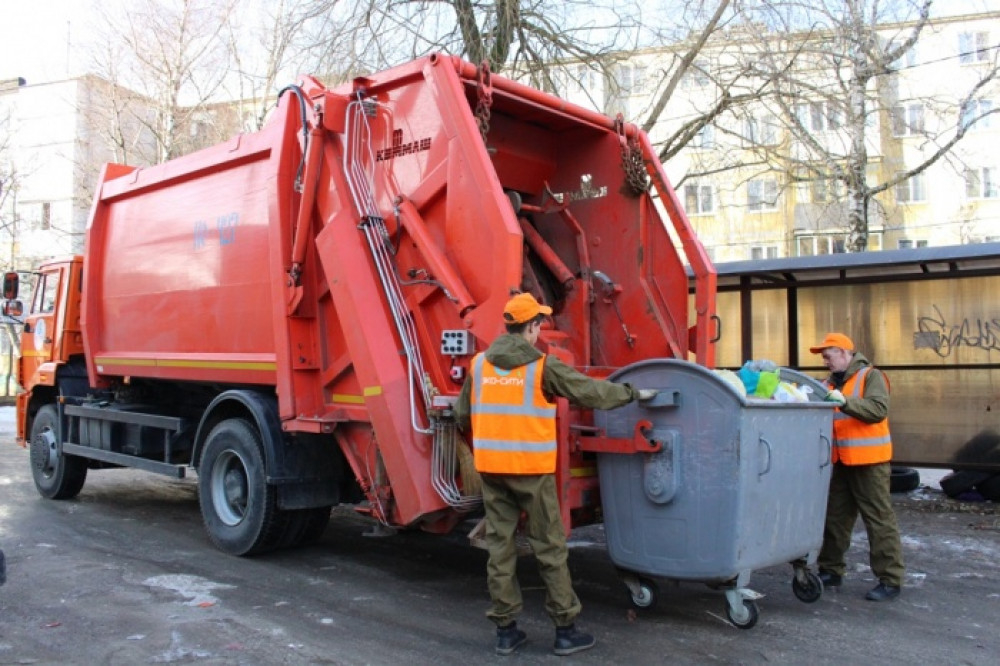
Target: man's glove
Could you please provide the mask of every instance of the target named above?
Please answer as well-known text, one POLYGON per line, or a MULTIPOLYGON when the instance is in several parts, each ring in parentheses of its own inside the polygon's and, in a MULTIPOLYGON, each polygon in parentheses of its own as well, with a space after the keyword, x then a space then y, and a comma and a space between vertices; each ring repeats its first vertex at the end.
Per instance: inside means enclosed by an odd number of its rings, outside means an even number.
POLYGON ((647 401, 652 399, 658 395, 659 391, 656 389, 639 389, 637 399, 640 401, 647 401))
POLYGON ((843 395, 839 390, 834 389, 828 392, 824 398, 825 401, 833 402, 840 406, 842 406, 846 403, 846 399, 843 395))

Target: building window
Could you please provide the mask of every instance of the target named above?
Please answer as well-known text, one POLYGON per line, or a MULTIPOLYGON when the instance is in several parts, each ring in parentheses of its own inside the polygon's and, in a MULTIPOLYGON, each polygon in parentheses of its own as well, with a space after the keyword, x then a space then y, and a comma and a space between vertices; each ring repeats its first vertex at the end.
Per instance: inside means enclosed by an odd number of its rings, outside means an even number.
POLYGON ((752 246, 750 249, 750 260, 756 260, 771 259, 778 258, 778 247, 774 245, 769 245, 767 246, 752 246))
POLYGON ((746 119, 744 137, 748 145, 768 146, 775 145, 778 141, 778 128, 776 118, 772 115, 765 115, 760 117, 752 116, 746 119))
POLYGON ((841 128, 843 124, 843 114, 841 108, 831 103, 828 103, 827 108, 827 129, 832 130, 836 130, 841 128))
POLYGON ((998 198, 997 168, 985 167, 979 169, 967 169, 965 172, 965 181, 966 197, 970 199, 985 198, 998 198))
POLYGON ((829 201, 829 191, 827 179, 819 178, 811 182, 811 189, 810 193, 812 203, 824 203, 829 201))
POLYGON ((923 248, 928 247, 928 240, 918 240, 902 239, 897 241, 897 248, 902 249, 923 248))
POLYGON ((814 102, 809 105, 809 115, 813 131, 821 131, 825 129, 823 107, 823 103, 814 102))
POLYGON ((697 87, 701 88, 707 86, 710 82, 708 74, 709 69, 707 61, 701 60, 696 60, 691 65, 684 77, 683 82, 683 86, 687 88, 697 87))
POLYGON ((800 103, 795 106, 795 117, 803 129, 818 132, 841 129, 844 116, 842 107, 835 103, 813 102, 809 103, 800 103))
POLYGON ((905 63, 907 67, 914 67, 918 64, 919 60, 918 51, 918 44, 914 43, 907 51, 905 55, 905 63))
POLYGON ((844 198, 846 194, 846 185, 839 179, 818 178, 810 181, 810 198, 813 203, 828 203, 840 200, 844 198))
POLYGON ((959 59, 962 64, 969 64, 977 62, 985 62, 989 60, 989 50, 990 48, 988 32, 964 32, 959 34, 959 59))
POLYGON ((580 91, 587 91, 593 93, 597 88, 597 73, 585 65, 578 65, 575 79, 575 83, 580 91))
POLYGON ((631 65, 625 64, 619 66, 617 71, 618 77, 617 82, 622 94, 628 96, 640 94, 644 88, 646 67, 639 65, 631 65))
POLYGON ((26 204, 23 209, 25 218, 28 222, 29 228, 35 231, 41 230, 43 231, 51 229, 51 203, 47 202, 43 202, 35 204, 26 204))
POLYGON ((685 200, 685 209, 688 215, 701 215, 713 213, 714 209, 713 190, 711 185, 695 183, 685 184, 684 190, 685 200))
POLYGON ((704 149, 711 149, 715 147, 715 133, 714 126, 710 124, 707 124, 700 129, 695 135, 692 140, 692 147, 704 149))
POLYGON ((749 211, 754 211, 775 210, 777 206, 777 181, 773 178, 769 179, 756 179, 750 180, 747 184, 747 188, 748 198, 747 202, 749 211))
MULTIPOLYGON (((812 256, 833 254, 846 252, 846 234, 838 234, 810 235, 798 236, 797 241, 797 250, 798 256, 812 256)), ((869 232, 867 247, 868 251, 882 251, 882 232, 869 232)))
MULTIPOLYGON (((926 201, 924 173, 918 173, 896 184, 895 189, 897 203, 917 202, 926 201)), ((904 172, 897 172, 896 176, 899 177, 904 172)))
POLYGON ((969 129, 974 126, 977 130, 982 129, 987 129, 991 126, 990 119, 990 113, 993 108, 992 100, 970 100, 962 105, 960 112, 960 118, 959 122, 962 129, 969 129))
POLYGON ((898 137, 923 134, 924 128, 924 105, 917 103, 905 105, 901 104, 893 106, 890 113, 891 124, 893 136, 898 137))

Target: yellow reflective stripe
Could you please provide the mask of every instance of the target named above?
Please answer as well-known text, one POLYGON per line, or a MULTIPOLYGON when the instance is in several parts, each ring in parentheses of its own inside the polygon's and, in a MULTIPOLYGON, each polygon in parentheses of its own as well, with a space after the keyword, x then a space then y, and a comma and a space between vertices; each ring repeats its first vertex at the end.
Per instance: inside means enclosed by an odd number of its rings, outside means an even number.
POLYGON ((152 359, 129 359, 111 358, 95 357, 95 365, 109 365, 113 366, 118 365, 125 365, 147 367, 153 367, 157 365, 156 360, 152 359))
POLYGON ((587 477, 596 476, 597 472, 596 467, 576 467, 570 469, 570 477, 587 477))
POLYGON ((364 405, 364 397, 359 395, 339 394, 331 394, 331 402, 336 403, 351 404, 364 405))
POLYGON ((127 366, 150 367, 200 368, 239 370, 260 370, 267 371, 276 369, 276 362, 236 361, 220 361, 185 359, 121 358, 95 357, 95 364, 99 366, 127 366))
POLYGON ((383 391, 380 385, 363 388, 362 395, 352 394, 332 393, 330 397, 332 403, 350 404, 363 405, 365 402, 365 398, 382 395, 383 391))

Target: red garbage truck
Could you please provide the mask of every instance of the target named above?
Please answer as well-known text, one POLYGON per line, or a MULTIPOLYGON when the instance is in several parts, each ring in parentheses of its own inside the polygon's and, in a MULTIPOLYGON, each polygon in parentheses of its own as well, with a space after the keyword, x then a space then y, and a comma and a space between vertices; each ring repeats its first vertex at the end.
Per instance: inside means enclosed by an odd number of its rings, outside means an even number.
MULTIPOLYGON (((18 275, 4 276, 8 310, 23 305, 24 318, 17 404, 17 441, 27 447, 38 492, 52 500, 75 497, 93 471, 128 466, 179 478, 196 469, 203 524, 216 547, 243 556, 309 541, 323 532, 333 505, 350 504, 385 525, 448 533, 480 507, 468 440, 457 428, 451 411, 474 356, 502 331, 502 307, 513 292, 526 290, 555 310, 538 346, 589 375, 603 378, 630 364, 650 358, 690 359, 713 366, 715 273, 685 216, 646 135, 635 126, 582 108, 454 57, 434 55, 330 89, 308 76, 282 91, 275 113, 261 130, 150 168, 106 164, 97 185, 82 256, 47 262, 38 269, 31 301, 17 302, 18 275), (697 297, 689 314, 687 263, 695 276, 697 297)), ((594 424, 593 413, 558 400, 559 464, 557 478, 567 527, 600 521, 601 491, 595 460, 597 454, 649 452, 658 448, 638 422, 634 435, 610 437, 594 424)))

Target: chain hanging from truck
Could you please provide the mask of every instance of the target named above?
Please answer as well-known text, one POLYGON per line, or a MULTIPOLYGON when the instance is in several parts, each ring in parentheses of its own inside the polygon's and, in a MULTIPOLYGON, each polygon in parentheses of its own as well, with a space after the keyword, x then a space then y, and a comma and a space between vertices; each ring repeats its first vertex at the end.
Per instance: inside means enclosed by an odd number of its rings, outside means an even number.
POLYGON ((621 148, 621 161, 627 188, 635 196, 640 196, 648 191, 650 183, 640 146, 635 136, 629 138, 626 133, 624 117, 620 112, 615 119, 615 130, 618 135, 621 148))
POLYGON ((483 60, 477 69, 477 101, 475 111, 475 116, 477 124, 485 146, 487 142, 487 138, 490 128, 490 122, 492 99, 492 84, 490 66, 488 60, 483 60))

